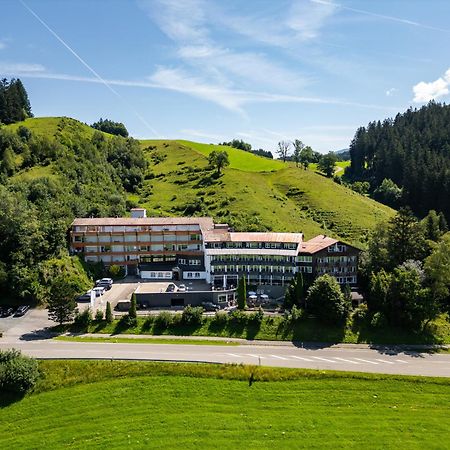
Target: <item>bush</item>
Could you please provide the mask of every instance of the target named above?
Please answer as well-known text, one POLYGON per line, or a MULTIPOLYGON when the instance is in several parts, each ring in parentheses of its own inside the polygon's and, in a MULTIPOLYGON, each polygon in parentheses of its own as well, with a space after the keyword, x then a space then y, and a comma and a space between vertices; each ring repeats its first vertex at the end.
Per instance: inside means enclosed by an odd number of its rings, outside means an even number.
POLYGON ((303 310, 295 305, 293 305, 291 311, 289 312, 288 319, 291 322, 295 322, 299 321, 302 317, 303 313, 303 310))
POLYGON ((246 324, 248 319, 248 317, 246 313, 242 311, 238 310, 234 310, 230 315, 230 316, 229 320, 237 324, 241 323, 242 324, 246 324))
POLYGON ((87 329, 91 324, 93 319, 92 318, 92 313, 89 307, 81 313, 78 312, 75 318, 74 323, 77 327, 79 327, 83 329, 87 329))
POLYGON ((214 323, 220 326, 224 326, 227 324, 228 320, 228 314, 225 312, 221 311, 217 311, 213 319, 214 323))
POLYGON ((184 309, 182 313, 182 322, 187 325, 200 325, 202 322, 203 307, 193 307, 189 305, 184 308, 184 309))
POLYGON ((39 370, 37 361, 29 357, 22 355, 20 351, 13 349, 0 352, 0 392, 4 392, 24 394, 34 387, 39 376, 39 370))
POLYGON ((163 311, 157 315, 154 321, 156 327, 160 329, 166 329, 171 325, 172 321, 172 314, 166 311, 163 311))
POLYGON ((387 321, 386 318, 383 313, 379 312, 376 312, 373 316, 371 322, 371 326, 374 328, 383 328, 387 325, 387 321))
POLYGON ((248 321, 253 323, 256 324, 261 324, 264 318, 264 312, 262 308, 260 307, 259 307, 258 311, 255 312, 249 315, 247 318, 248 321))
POLYGON ((102 321, 103 321, 104 315, 103 316, 103 311, 99 309, 98 309, 95 314, 95 320, 99 322, 102 321))
POLYGON ((114 279, 119 279, 124 277, 125 276, 125 272, 123 268, 117 265, 111 265, 108 270, 109 275, 114 279))
POLYGON ((354 323, 360 325, 366 321, 368 314, 368 308, 366 303, 364 303, 354 310, 352 314, 352 318, 354 323))

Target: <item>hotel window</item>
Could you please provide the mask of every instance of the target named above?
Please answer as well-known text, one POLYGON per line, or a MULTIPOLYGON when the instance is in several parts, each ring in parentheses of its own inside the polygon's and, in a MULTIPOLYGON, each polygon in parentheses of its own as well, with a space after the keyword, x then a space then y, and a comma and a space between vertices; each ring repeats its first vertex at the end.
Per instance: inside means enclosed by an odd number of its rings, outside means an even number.
POLYGON ((195 265, 200 266, 201 264, 201 260, 197 259, 191 259, 190 261, 189 259, 189 264, 191 265, 195 265))
POLYGON ((187 260, 183 258, 180 258, 178 261, 178 263, 182 265, 186 265, 187 264, 187 260))

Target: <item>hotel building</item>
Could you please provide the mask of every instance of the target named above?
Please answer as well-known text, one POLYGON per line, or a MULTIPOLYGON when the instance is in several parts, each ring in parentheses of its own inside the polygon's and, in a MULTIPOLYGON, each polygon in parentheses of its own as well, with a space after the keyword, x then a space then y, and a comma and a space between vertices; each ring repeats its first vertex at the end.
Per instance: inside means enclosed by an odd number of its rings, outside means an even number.
POLYGON ((149 218, 144 209, 136 208, 131 211, 131 218, 79 218, 72 223, 70 236, 72 253, 83 255, 84 261, 93 263, 102 262, 105 266, 116 265, 124 267, 128 274, 135 274, 144 279, 159 280, 201 280, 219 287, 235 287, 240 277, 246 277, 248 285, 286 286, 298 271, 313 278, 326 272, 335 277, 339 283, 357 285, 358 249, 334 239, 322 235, 305 242, 301 233, 245 232, 232 232, 227 224, 214 224, 211 217, 149 218))

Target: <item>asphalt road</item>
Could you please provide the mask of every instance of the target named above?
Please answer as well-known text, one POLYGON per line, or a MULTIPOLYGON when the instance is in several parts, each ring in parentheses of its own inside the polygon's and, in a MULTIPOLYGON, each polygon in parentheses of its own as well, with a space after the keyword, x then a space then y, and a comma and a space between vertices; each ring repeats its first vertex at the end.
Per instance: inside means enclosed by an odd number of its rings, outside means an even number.
POLYGON ((413 352, 387 352, 366 348, 336 348, 308 349, 291 346, 259 346, 251 345, 229 346, 171 344, 85 343, 47 340, 30 341, 18 340, 0 340, 0 350, 13 347, 21 349, 24 353, 37 358, 118 359, 228 363, 238 363, 281 367, 302 368, 396 374, 450 377, 450 354, 428 354, 413 352))

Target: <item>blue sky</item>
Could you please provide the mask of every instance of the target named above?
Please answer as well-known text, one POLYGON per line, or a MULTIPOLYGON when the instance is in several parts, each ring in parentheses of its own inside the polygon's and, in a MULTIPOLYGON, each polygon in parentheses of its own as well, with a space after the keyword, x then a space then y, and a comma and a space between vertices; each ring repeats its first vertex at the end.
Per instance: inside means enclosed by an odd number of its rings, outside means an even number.
POLYGON ((321 152, 347 147, 357 127, 372 121, 393 116, 411 106, 417 107, 432 99, 448 102, 450 81, 450 2, 446 0, 340 0, 226 0, 2 0, 0 20, 0 76, 19 77, 24 81, 36 116, 70 116, 90 124, 101 117, 123 122, 133 136, 140 138, 182 138, 213 143, 234 138, 244 139, 256 147, 274 151, 279 140, 299 139, 321 152))

